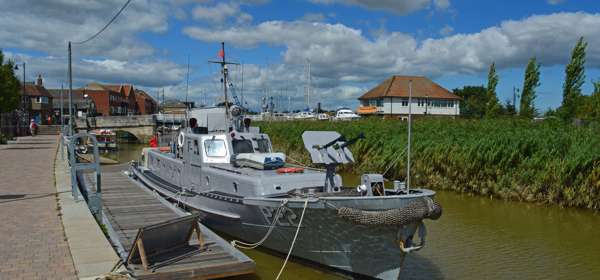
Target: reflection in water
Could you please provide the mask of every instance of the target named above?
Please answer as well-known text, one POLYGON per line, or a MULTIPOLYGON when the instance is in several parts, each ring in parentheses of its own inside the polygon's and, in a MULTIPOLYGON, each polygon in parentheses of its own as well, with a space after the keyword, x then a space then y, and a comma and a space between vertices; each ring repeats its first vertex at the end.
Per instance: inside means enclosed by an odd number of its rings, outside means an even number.
MULTIPOLYGON (((562 209, 556 206, 538 205, 497 200, 451 192, 441 191, 435 196, 445 211, 438 221, 425 220, 428 229, 427 246, 419 252, 410 255, 406 260, 405 269, 402 273, 402 279, 597 279, 600 274, 600 215, 587 210, 571 209, 562 209)), ((257 274, 235 279, 273 279, 283 263, 283 258, 261 250, 242 251, 257 262, 257 274)), ((283 275, 284 279, 342 279, 346 278, 297 262, 289 262, 283 275)), ((120 149, 115 156, 122 162, 138 159, 143 145, 135 144, 120 144, 120 149)), ((345 186, 356 186, 360 180, 357 175, 343 174, 345 186)))

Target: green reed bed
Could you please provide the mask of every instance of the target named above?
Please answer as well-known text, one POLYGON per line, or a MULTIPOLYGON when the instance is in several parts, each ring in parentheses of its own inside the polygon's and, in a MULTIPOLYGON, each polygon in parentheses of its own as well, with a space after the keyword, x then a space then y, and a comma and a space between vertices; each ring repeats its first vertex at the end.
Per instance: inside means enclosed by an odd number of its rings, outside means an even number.
MULTIPOLYGON (((554 122, 533 123, 527 120, 507 119, 484 120, 444 119, 417 119, 413 124, 412 167, 412 185, 436 189, 444 189, 531 202, 557 203, 564 206, 588 208, 600 210, 600 128, 596 126, 577 127, 554 122)), ((351 138, 364 131, 366 138, 351 147, 357 163, 350 167, 355 172, 386 172, 385 177, 389 179, 404 179, 406 175, 406 165, 407 123, 396 120, 364 119, 359 121, 345 122, 294 121, 290 122, 264 122, 259 124, 262 130, 270 135, 276 150, 285 152, 293 159, 306 163, 310 162, 301 140, 302 132, 309 130, 335 130, 351 138)))

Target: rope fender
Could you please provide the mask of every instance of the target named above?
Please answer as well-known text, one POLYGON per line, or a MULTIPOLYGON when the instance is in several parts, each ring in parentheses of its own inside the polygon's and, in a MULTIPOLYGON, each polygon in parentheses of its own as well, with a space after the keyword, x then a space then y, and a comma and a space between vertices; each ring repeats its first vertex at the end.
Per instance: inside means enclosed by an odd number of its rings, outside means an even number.
POLYGON ((423 197, 412 201, 404 207, 400 208, 378 211, 374 211, 364 210, 346 207, 342 207, 338 208, 338 216, 355 223, 363 225, 405 225, 420 221, 426 218, 437 220, 442 214, 442 206, 428 197, 423 197))

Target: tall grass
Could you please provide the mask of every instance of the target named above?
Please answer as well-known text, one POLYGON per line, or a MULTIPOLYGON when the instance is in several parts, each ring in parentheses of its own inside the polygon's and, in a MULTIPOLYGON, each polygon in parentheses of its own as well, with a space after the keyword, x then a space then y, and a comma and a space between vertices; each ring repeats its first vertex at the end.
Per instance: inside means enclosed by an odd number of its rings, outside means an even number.
MULTIPOLYGON (((529 121, 512 119, 477 120, 420 119, 413 123, 413 132, 411 181, 420 186, 435 189, 445 189, 531 202, 557 203, 564 206, 588 208, 600 210, 600 126, 577 127, 554 122, 534 123, 529 121)), ((301 138, 302 133, 307 130, 335 130, 350 137, 364 131, 366 138, 351 147, 357 163, 350 167, 355 172, 383 172, 389 169, 385 177, 391 179, 404 179, 406 175, 406 123, 395 120, 367 119, 353 122, 328 122, 306 121, 260 123, 261 129, 270 135, 276 150, 286 152, 290 157, 309 164, 308 154, 304 150, 301 138)))

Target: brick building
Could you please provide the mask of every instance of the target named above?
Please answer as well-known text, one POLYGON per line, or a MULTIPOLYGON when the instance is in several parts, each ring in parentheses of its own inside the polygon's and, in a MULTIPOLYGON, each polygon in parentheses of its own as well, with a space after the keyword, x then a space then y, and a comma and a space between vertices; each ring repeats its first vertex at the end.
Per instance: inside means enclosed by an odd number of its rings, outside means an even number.
POLYGON ((21 87, 21 100, 23 109, 28 113, 30 119, 35 119, 38 124, 48 124, 48 117, 54 118, 53 116, 52 99, 51 95, 43 85, 43 80, 40 74, 35 83, 31 83, 25 82, 24 88, 25 92, 22 92, 24 87, 21 87))

